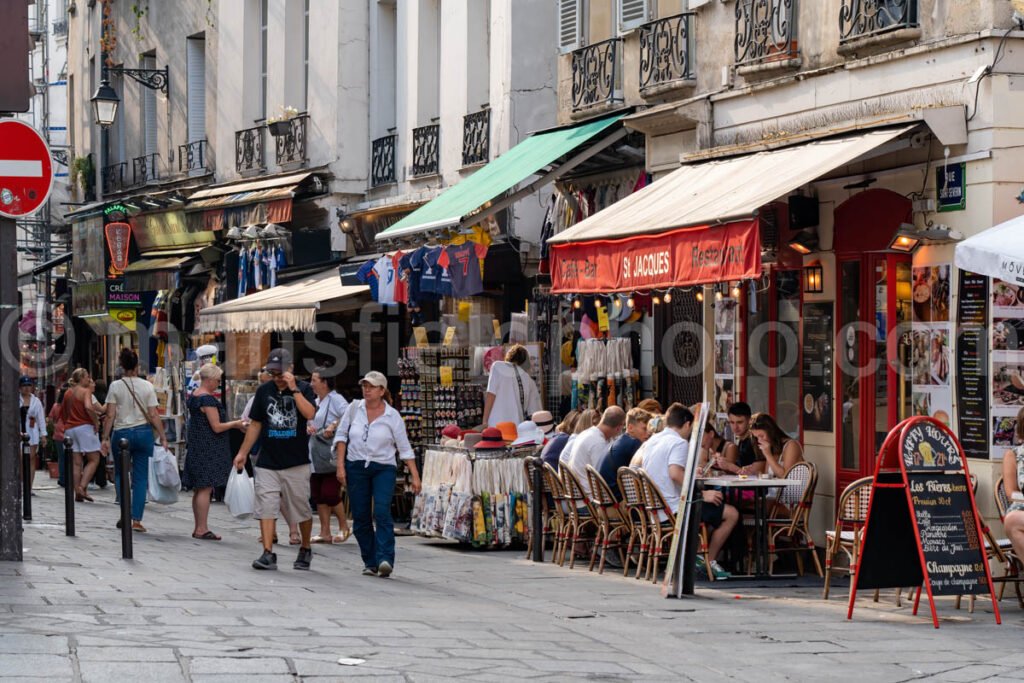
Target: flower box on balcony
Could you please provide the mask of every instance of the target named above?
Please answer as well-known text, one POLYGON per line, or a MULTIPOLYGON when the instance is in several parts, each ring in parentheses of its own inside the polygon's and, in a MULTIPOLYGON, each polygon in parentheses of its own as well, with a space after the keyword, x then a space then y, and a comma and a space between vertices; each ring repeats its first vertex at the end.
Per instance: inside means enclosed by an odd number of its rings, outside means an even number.
POLYGON ((277 137, 285 136, 290 132, 291 126, 291 121, 286 119, 287 120, 281 120, 269 122, 267 125, 269 131, 272 136, 277 137))

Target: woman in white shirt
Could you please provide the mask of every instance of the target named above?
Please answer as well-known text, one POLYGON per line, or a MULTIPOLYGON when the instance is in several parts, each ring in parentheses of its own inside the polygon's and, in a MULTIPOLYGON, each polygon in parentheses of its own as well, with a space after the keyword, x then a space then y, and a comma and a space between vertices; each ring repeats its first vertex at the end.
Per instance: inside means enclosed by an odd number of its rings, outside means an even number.
POLYGON ((311 543, 344 543, 351 534, 341 498, 341 488, 336 475, 336 468, 316 456, 320 447, 324 451, 332 450, 335 433, 349 405, 343 396, 336 391, 336 378, 329 368, 317 367, 311 374, 310 384, 317 397, 317 409, 313 419, 307 423, 307 432, 310 436, 309 442, 311 465, 310 487, 312 500, 316 506, 320 525, 320 534, 311 538, 311 543), (340 533, 332 537, 330 520, 332 513, 337 517, 340 533))
POLYGON ((524 346, 517 344, 510 347, 506 354, 504 361, 496 361, 491 365, 485 397, 483 421, 486 426, 493 427, 503 422, 511 422, 517 424, 529 419, 533 413, 542 409, 539 392, 534 381, 526 369, 530 364, 529 352, 524 346))
POLYGON ((386 578, 391 574, 395 560, 395 542, 393 521, 390 510, 397 477, 396 453, 410 470, 412 492, 419 493, 421 487, 414 452, 409 442, 403 418, 388 402, 387 380, 381 372, 371 371, 360 382, 364 400, 352 402, 344 416, 334 438, 337 460, 336 476, 341 485, 347 487, 352 515, 352 522, 364 565, 363 574, 386 578))

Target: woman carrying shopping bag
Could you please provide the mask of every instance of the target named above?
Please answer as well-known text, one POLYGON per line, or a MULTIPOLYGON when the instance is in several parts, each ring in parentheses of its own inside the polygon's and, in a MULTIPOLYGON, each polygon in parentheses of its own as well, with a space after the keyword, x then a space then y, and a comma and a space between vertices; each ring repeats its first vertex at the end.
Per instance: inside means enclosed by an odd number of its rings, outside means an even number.
POLYGON ((412 492, 419 493, 421 484, 413 450, 409 442, 402 417, 388 402, 387 380, 381 372, 370 371, 360 382, 364 400, 352 402, 344 416, 335 436, 337 463, 336 476, 341 485, 347 487, 354 527, 364 566, 363 575, 387 577, 392 573, 395 560, 395 538, 391 507, 397 476, 396 454, 410 469, 412 492))
POLYGON ((193 489, 192 505, 195 523, 192 538, 217 541, 222 539, 208 528, 208 515, 213 488, 226 485, 232 466, 233 458, 229 448, 228 433, 231 429, 245 430, 242 420, 225 421, 225 408, 215 396, 223 371, 219 366, 207 363, 199 369, 199 385, 188 399, 189 423, 185 468, 185 485, 193 489))
POLYGON ((313 420, 307 423, 307 431, 310 435, 309 443, 311 466, 310 485, 312 499, 316 506, 321 532, 311 538, 311 543, 343 543, 349 538, 350 531, 343 501, 341 488, 336 476, 336 467, 333 442, 337 427, 348 408, 348 402, 336 389, 336 379, 329 368, 318 367, 312 372, 310 384, 317 397, 317 411, 313 420), (339 534, 332 537, 330 520, 332 513, 338 518, 339 534))
MULTIPOLYGON (((154 387, 150 382, 138 376, 139 355, 132 348, 123 348, 118 358, 124 376, 110 385, 106 400, 107 409, 103 429, 104 437, 102 442, 103 454, 111 451, 111 432, 116 445, 123 439, 128 439, 131 458, 131 504, 132 530, 142 533, 148 531, 142 524, 148 486, 149 460, 153 454, 155 429, 163 448, 168 449, 168 443, 157 408, 158 403, 154 387)), ((114 450, 115 484, 119 497, 121 484, 120 471, 122 466, 120 451, 114 450)), ((116 526, 122 526, 119 519, 116 526)))

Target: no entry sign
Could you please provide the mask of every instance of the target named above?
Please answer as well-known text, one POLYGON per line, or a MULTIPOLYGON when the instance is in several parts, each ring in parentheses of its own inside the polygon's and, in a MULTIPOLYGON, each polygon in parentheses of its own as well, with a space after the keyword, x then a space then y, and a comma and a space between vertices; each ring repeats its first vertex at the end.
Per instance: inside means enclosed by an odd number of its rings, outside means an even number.
POLYGON ((0 216, 17 219, 29 216, 39 210, 49 197, 53 181, 53 172, 50 151, 45 141, 34 128, 18 120, 0 120, 0 216))

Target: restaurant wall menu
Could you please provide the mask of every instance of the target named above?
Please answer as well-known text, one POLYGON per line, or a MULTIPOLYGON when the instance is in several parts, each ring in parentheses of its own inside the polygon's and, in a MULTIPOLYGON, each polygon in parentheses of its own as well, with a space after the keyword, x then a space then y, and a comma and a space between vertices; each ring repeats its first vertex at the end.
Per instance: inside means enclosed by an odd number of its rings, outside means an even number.
POLYGON ((952 425, 952 389, 950 381, 951 369, 952 328, 950 315, 951 301, 951 264, 946 263, 934 265, 915 265, 912 269, 912 288, 911 363, 913 414, 932 417, 947 425, 952 425))
POLYGON ((803 326, 801 391, 803 430, 808 431, 833 432, 833 364, 834 306, 833 302, 804 302, 802 314, 803 326))
POLYGON ((720 433, 724 433, 727 422, 727 410, 736 399, 735 383, 736 379, 736 333, 738 302, 736 298, 724 297, 714 303, 715 339, 715 397, 713 421, 720 433))
POLYGON ((966 456, 977 458, 988 458, 990 453, 989 438, 988 342, 988 283, 989 277, 960 270, 959 277, 957 315, 956 382, 958 434, 966 456))
POLYGON ((993 278, 990 296, 992 321, 991 326, 991 383, 992 387, 991 418, 992 429, 990 454, 991 458, 1002 458, 1004 452, 1013 446, 1018 413, 1024 405, 1024 287, 993 278))

